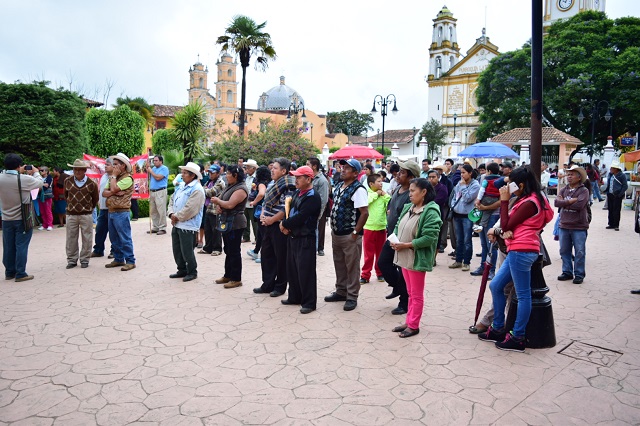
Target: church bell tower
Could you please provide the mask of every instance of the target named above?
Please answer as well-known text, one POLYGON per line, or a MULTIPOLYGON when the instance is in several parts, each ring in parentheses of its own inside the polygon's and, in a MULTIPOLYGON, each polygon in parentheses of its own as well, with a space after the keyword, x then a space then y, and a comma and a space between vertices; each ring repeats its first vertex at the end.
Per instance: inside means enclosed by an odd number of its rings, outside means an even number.
POLYGON ((457 19, 453 18, 453 14, 445 5, 434 19, 432 41, 429 51, 429 69, 428 80, 438 79, 445 73, 454 67, 460 58, 460 52, 457 40, 457 32, 456 27, 457 19))
POLYGON ((208 68, 205 68, 199 60, 189 69, 190 79, 190 85, 188 90, 189 94, 189 104, 199 101, 204 102, 204 101, 208 94, 207 83, 208 68))
POLYGON ((220 60, 216 63, 218 75, 216 85, 217 108, 237 109, 237 85, 236 76, 237 64, 227 52, 223 52, 220 60))

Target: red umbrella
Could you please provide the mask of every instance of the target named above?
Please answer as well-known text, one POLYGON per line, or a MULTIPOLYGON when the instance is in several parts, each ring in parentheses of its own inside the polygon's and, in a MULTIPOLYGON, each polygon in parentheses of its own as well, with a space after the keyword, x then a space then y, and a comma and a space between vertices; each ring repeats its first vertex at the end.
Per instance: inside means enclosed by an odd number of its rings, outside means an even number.
POLYGON ((479 291, 476 307, 474 323, 472 324, 477 324, 479 316, 483 303, 486 287, 487 285, 489 272, 493 265, 487 260, 484 268, 480 286, 479 291))
POLYGON ((355 145, 349 145, 340 149, 329 156, 329 160, 337 160, 354 158, 355 159, 381 159, 385 157, 377 151, 371 148, 365 146, 355 145))

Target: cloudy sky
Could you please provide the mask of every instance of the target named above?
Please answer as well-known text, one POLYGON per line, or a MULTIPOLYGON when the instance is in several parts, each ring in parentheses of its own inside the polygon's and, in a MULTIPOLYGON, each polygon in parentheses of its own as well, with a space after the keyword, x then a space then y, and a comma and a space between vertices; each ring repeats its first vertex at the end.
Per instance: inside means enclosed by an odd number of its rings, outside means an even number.
MULTIPOLYGON (((215 42, 235 15, 244 14, 259 22, 265 21, 278 56, 265 73, 248 68, 247 85, 247 107, 255 108, 260 94, 279 83, 279 75, 285 75, 287 84, 304 96, 306 107, 320 114, 350 109, 370 112, 374 96, 396 94, 399 114, 387 116, 386 129, 419 127, 427 121, 427 99, 428 49, 431 42, 433 20, 445 3, 457 19, 458 42, 464 54, 471 47, 485 26, 491 41, 503 52, 519 48, 530 38, 531 2, 523 0, 418 0, 392 2, 387 0, 299 2, 194 0, 187 1, 159 0, 149 2, 126 0, 97 1, 75 0, 2 0, 0 19, 0 82, 44 80, 82 92, 85 96, 102 101, 106 81, 114 82, 108 104, 113 104, 117 96, 144 97, 149 103, 183 105, 187 102, 188 68, 199 59, 210 68, 209 89, 215 81, 215 63, 221 53, 215 42)), ((608 17, 640 16, 640 3, 636 0, 606 0, 608 17)), ((381 117, 377 114, 374 129, 381 128, 381 117)))

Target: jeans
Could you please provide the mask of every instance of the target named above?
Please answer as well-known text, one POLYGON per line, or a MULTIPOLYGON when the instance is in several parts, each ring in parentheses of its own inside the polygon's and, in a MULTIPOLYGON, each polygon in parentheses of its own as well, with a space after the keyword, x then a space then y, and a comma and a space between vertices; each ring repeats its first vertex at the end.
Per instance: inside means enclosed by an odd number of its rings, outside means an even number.
POLYGON ((518 306, 516 318, 513 329, 513 335, 518 338, 524 337, 526 328, 531 312, 531 267, 533 263, 539 257, 538 253, 512 251, 508 253, 506 258, 497 272, 495 278, 491 281, 490 288, 492 294, 494 311, 493 328, 500 330, 504 328, 506 299, 504 291, 508 283, 513 282, 518 300, 518 306))
POLYGON ((456 239, 456 262, 461 262, 469 265, 473 254, 472 235, 472 229, 473 223, 466 217, 454 217, 453 222, 454 222, 456 239))
POLYGON ((2 224, 3 250, 3 263, 5 267, 5 278, 21 278, 27 276, 26 269, 27 257, 29 244, 33 233, 32 229, 25 233, 22 220, 4 221, 3 219, 2 224))
POLYGON ((93 252, 99 255, 104 255, 106 238, 108 234, 108 219, 109 215, 108 213, 108 209, 101 209, 98 214, 96 226, 95 231, 95 243, 93 247, 93 252))
POLYGON ((599 185, 597 181, 593 181, 592 183, 591 181, 592 187, 593 199, 597 199, 596 198, 600 201, 603 201, 603 198, 601 194, 600 193, 599 185))
POLYGON ((242 273, 241 245, 244 228, 240 228, 222 233, 222 237, 224 246, 225 259, 224 270, 224 276, 232 281, 241 281, 242 273))
POLYGON ((560 228, 559 239, 559 245, 562 262, 562 272, 577 277, 584 278, 586 275, 586 267, 585 263, 586 257, 586 242, 588 234, 588 230, 573 230, 560 228), (574 252, 574 259, 572 262, 572 252, 574 252))
POLYGON ((129 216, 129 212, 111 212, 108 216, 109 237, 111 242, 112 251, 116 262, 125 262, 128 264, 135 264, 134 250, 133 246, 129 216))
POLYGON ((497 256, 497 248, 495 248, 493 244, 489 242, 487 235, 488 230, 492 228, 501 216, 495 214, 490 216, 487 226, 483 228, 480 234, 480 239, 482 247, 481 259, 481 263, 484 264, 487 260, 487 255, 489 255, 489 259, 492 264, 491 272, 495 272, 495 260, 497 256))

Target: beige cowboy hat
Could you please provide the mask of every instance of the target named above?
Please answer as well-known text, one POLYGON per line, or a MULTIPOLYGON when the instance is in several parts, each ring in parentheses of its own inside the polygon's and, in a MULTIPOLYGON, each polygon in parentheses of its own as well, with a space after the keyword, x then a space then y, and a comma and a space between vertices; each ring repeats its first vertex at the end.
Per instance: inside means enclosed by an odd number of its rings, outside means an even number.
POLYGON ((76 159, 73 164, 67 164, 68 167, 75 168, 82 168, 86 169, 89 168, 89 165, 84 161, 80 159, 76 159))
POLYGON ((573 166, 567 169, 567 172, 572 171, 579 173, 581 178, 581 183, 584 183, 587 179, 587 173, 585 169, 577 165, 573 165, 573 166))
POLYGON ((257 162, 253 159, 249 159, 243 163, 243 166, 247 167, 258 168, 259 166, 257 162))
POLYGON ((202 177, 199 166, 193 162, 189 162, 184 166, 179 166, 179 169, 188 171, 195 174, 197 176, 198 180, 202 180, 202 177))
POLYGON ((113 160, 116 159, 125 164, 126 168, 126 171, 131 174, 132 168, 130 161, 130 160, 127 156, 122 153, 118 153, 118 154, 108 157, 113 160))
POLYGON ((612 168, 616 168, 622 171, 624 170, 624 166, 618 161, 620 160, 613 160, 610 166, 612 168))

